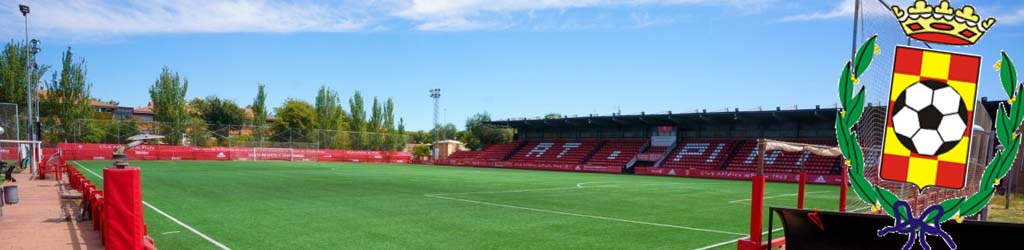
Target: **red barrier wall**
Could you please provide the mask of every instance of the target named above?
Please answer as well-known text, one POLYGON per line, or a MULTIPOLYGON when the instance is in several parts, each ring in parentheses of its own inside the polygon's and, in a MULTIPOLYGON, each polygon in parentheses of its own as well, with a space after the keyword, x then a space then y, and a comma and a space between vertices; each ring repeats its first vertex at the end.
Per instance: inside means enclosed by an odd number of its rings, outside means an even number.
MULTIPOLYGON (((755 172, 741 171, 716 170, 696 169, 664 168, 640 167, 635 167, 635 174, 641 175, 677 176, 688 177, 726 179, 749 180, 756 174, 755 172)), ((814 184, 826 184, 837 185, 841 183, 842 179, 841 175, 829 175, 807 174, 807 182, 814 184)), ((764 173, 765 177, 767 181, 776 182, 799 182, 799 173, 764 173)))
MULTIPOLYGON (((241 147, 200 147, 153 145, 141 145, 126 152, 131 160, 268 160, 301 161, 348 162, 399 163, 409 163, 412 157, 409 152, 367 151, 315 149, 263 148, 241 147)), ((110 160, 113 150, 120 145, 114 144, 94 144, 66 143, 57 145, 63 152, 64 158, 68 160, 110 160)))
POLYGON ((438 160, 433 162, 436 165, 445 165, 466 166, 481 167, 502 168, 525 169, 546 170, 563 171, 586 172, 613 173, 622 173, 622 167, 596 166, 572 164, 556 164, 542 163, 520 162, 498 161, 470 160, 438 160))

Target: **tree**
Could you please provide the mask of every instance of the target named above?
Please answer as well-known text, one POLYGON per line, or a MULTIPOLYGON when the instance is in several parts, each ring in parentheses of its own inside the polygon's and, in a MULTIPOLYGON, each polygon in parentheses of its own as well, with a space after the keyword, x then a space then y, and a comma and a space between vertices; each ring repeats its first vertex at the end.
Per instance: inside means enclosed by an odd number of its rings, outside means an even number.
POLYGON ((438 132, 438 140, 454 139, 458 141, 458 129, 453 123, 449 123, 443 126, 440 126, 430 131, 431 141, 434 131, 438 132))
MULTIPOLYGON (((49 67, 45 65, 27 70, 26 63, 28 59, 28 53, 29 47, 24 44, 11 41, 4 46, 2 53, 0 53, 0 102, 15 103, 19 105, 19 109, 24 109, 26 106, 26 74, 29 74, 32 89, 36 88, 49 67)), ((29 63, 34 65, 34 62, 29 63)))
POLYGON ((251 108, 253 115, 253 119, 252 124, 254 128, 253 132, 255 136, 255 140, 262 142, 266 133, 266 124, 268 113, 267 115, 266 101, 265 86, 262 84, 258 84, 258 92, 256 96, 253 101, 251 108))
POLYGON ((208 129, 208 125, 203 119, 195 117, 190 118, 190 122, 183 127, 187 132, 187 144, 193 146, 210 146, 210 134, 208 129))
POLYGON ((413 147, 413 154, 415 158, 419 159, 429 157, 432 155, 431 152, 431 146, 429 145, 417 145, 413 147))
POLYGON ((316 112, 312 105, 304 101, 293 99, 289 99, 280 107, 275 110, 277 115, 276 120, 271 127, 275 141, 298 142, 312 142, 311 137, 317 122, 316 112))
POLYGON ((370 132, 370 140, 368 143, 368 149, 377 150, 382 149, 383 139, 382 141, 382 136, 384 132, 382 122, 383 124, 383 113, 382 108, 379 102, 377 97, 374 97, 371 109, 371 114, 370 119, 368 123, 368 127, 367 132, 370 132))
POLYGON ((393 150, 398 151, 402 150, 407 145, 404 145, 408 143, 406 132, 405 130, 404 119, 399 118, 399 123, 397 129, 397 133, 393 134, 393 136, 398 137, 395 139, 397 139, 395 147, 393 150))
POLYGON ((84 59, 75 63, 70 47, 63 56, 61 72, 53 72, 52 80, 45 82, 46 95, 40 96, 40 113, 44 124, 51 128, 56 128, 57 131, 51 131, 46 138, 49 142, 83 141, 82 133, 72 133, 72 131, 91 131, 91 122, 87 120, 93 118, 94 111, 90 104, 91 100, 90 93, 91 85, 86 81, 87 69, 84 59))
POLYGON ((432 137, 432 133, 427 131, 409 131, 404 134, 408 139, 407 143, 420 144, 426 144, 431 143, 432 137))
POLYGON ((549 113, 544 116, 544 119, 560 119, 564 117, 560 114, 558 113, 549 113))
POLYGON ((129 137, 139 134, 140 132, 138 128, 137 118, 133 117, 117 122, 113 122, 99 129, 103 131, 103 137, 101 142, 119 144, 127 143, 129 137))
POLYGON ((354 95, 349 99, 350 117, 348 125, 350 131, 357 133, 357 134, 350 136, 352 142, 351 144, 353 149, 361 150, 366 149, 367 141, 368 138, 365 133, 367 129, 366 122, 366 113, 364 109, 364 102, 360 92, 356 91, 354 95))
POLYGON ((345 113, 341 104, 337 92, 326 86, 321 86, 318 92, 315 102, 315 109, 318 122, 316 128, 321 131, 316 135, 321 143, 321 147, 334 149, 339 148, 341 143, 348 140, 346 133, 339 133, 336 131, 345 127, 345 113))
POLYGON ((385 102, 383 108, 383 119, 382 130, 384 134, 384 140, 383 144, 382 149, 387 150, 393 150, 397 148, 398 137, 394 136, 395 131, 394 110, 394 103, 392 98, 388 98, 385 102))
POLYGON ((170 144, 177 144, 181 142, 182 136, 186 131, 186 126, 189 121, 189 117, 185 107, 186 102, 185 97, 188 87, 188 80, 183 78, 176 72, 172 72, 169 68, 165 66, 160 75, 151 87, 149 92, 153 104, 154 120, 160 123, 161 129, 161 133, 166 137, 166 141, 170 144))
POLYGON ((476 150, 481 150, 490 145, 497 144, 502 144, 509 143, 512 139, 514 133, 511 129, 505 128, 497 128, 486 124, 492 120, 488 112, 484 112, 482 113, 478 113, 466 120, 466 130, 471 132, 467 135, 471 138, 463 138, 463 139, 469 149, 476 150))
MULTIPOLYGON (((29 47, 23 44, 12 41, 5 45, 2 52, 0 52, 0 102, 11 103, 15 103, 20 111, 20 121, 11 121, 7 124, 1 125, 12 125, 17 122, 21 122, 23 127, 25 118, 26 100, 27 89, 37 89, 40 82, 50 66, 44 65, 38 67, 26 68, 26 61, 28 61, 28 51, 29 47), (31 86, 26 86, 26 75, 29 75, 31 86)), ((12 128, 2 137, 12 139, 17 137, 12 128)), ((27 135, 27 130, 23 128, 21 137, 27 135)), ((30 64, 35 65, 35 61, 30 64)))
POLYGON ((209 96, 204 99, 195 98, 191 103, 191 109, 194 117, 201 118, 207 125, 208 130, 213 131, 219 142, 225 142, 231 131, 233 126, 242 124, 246 120, 244 112, 234 101, 223 99, 216 96, 209 96))

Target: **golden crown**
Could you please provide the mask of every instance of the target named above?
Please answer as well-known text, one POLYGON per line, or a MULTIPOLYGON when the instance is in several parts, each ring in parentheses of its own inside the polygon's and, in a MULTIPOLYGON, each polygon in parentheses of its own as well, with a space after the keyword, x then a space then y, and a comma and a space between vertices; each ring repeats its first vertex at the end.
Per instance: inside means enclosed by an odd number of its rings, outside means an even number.
POLYGON ((953 45, 973 45, 996 23, 996 19, 990 17, 984 21, 976 14, 973 6, 966 5, 958 9, 951 8, 948 0, 942 0, 938 5, 932 6, 925 0, 917 0, 913 5, 904 10, 894 4, 891 9, 899 21, 906 35, 917 40, 934 43, 953 45))

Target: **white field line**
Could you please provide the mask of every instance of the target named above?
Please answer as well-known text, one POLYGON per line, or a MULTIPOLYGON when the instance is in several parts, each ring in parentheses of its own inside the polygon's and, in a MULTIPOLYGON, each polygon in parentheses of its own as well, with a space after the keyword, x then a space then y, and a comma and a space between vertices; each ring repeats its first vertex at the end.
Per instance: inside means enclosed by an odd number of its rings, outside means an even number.
POLYGON ((426 197, 456 201, 471 203, 494 206, 515 209, 554 214, 602 220, 614 221, 628 223, 662 227, 681 229, 714 233, 733 235, 745 235, 745 234, 733 232, 683 226, 666 224, 649 222, 631 220, 616 218, 601 216, 581 214, 558 211, 552 210, 532 208, 505 204, 504 204, 457 198, 435 195, 423 195, 426 197))
MULTIPOLYGON (((779 198, 783 197, 798 196, 798 193, 790 193, 792 194, 787 194, 772 196, 767 196, 762 199, 765 199, 779 198)), ((737 200, 729 201, 729 203, 748 202, 752 199, 748 198, 746 199, 741 199, 737 200)), ((814 192, 805 192, 805 194, 811 194, 822 193, 831 192, 829 191, 816 191, 814 192)))
MULTIPOLYGON (((715 248, 726 245, 730 244, 735 243, 740 240, 747 239, 750 237, 748 236, 744 237, 742 237, 727 241, 725 241, 695 249, 693 250, 705 250, 715 248)), ((772 232, 776 232, 784 229, 782 228, 778 228, 771 231, 772 232)), ((768 231, 765 231, 761 233, 764 235, 768 233, 768 231)))
MULTIPOLYGON (((154 206, 144 201, 143 202, 144 205, 152 209, 170 220, 183 227, 211 243, 224 250, 231 250, 230 248, 206 235, 199 231, 184 223, 154 206)), ((90 173, 98 177, 102 180, 103 176, 83 166, 76 161, 71 162, 76 165, 90 173)))
POLYGON ((455 195, 478 194, 493 194, 516 193, 525 192, 544 191, 563 190, 585 188, 590 188, 613 187, 617 187, 613 185, 609 185, 607 186, 594 186, 572 187, 550 188, 524 189, 516 190, 494 191, 467 192, 455 193, 431 194, 425 194, 425 196, 440 196, 455 195))
MULTIPOLYGON (((445 196, 456 195, 479 194, 497 194, 514 193, 529 192, 544 191, 565 190, 585 188, 602 188, 623 187, 625 186, 615 185, 586 185, 589 184, 608 183, 606 182, 585 182, 583 183, 577 183, 575 187, 542 188, 528 189, 493 191, 462 192, 456 193, 425 194, 425 196, 445 196)), ((653 183, 649 184, 642 184, 626 186, 625 187, 637 187, 660 186, 679 185, 684 187, 691 186, 687 183, 653 183)))
POLYGON ((587 184, 591 184, 600 183, 602 182, 584 182, 582 183, 577 183, 576 186, 578 188, 582 188, 587 184))

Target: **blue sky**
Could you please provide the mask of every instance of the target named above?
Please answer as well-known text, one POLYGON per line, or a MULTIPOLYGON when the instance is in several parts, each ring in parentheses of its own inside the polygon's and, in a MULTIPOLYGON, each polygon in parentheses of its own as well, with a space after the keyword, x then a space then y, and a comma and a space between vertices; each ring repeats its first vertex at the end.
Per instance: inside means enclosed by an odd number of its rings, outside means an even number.
MULTIPOLYGON (((625 113, 708 110, 831 106, 835 103, 836 82, 840 69, 850 54, 853 1, 709 0, 536 0, 384 0, 319 2, 315 1, 99 1, 92 0, 4 1, 0 22, 4 41, 24 39, 23 20, 15 5, 26 2, 31 5, 30 32, 44 42, 39 62, 55 66, 66 47, 88 62, 88 79, 93 85, 93 96, 102 100, 114 99, 129 107, 147 104, 149 87, 165 65, 190 79, 189 97, 221 96, 245 105, 251 103, 258 82, 268 84, 268 105, 277 106, 289 97, 312 101, 320 85, 331 86, 346 99, 357 89, 367 96, 394 97, 397 113, 412 130, 431 128, 432 106, 427 90, 440 87, 447 121, 461 126, 471 114, 487 111, 498 119, 539 116, 551 112, 574 115, 625 113)), ((1002 99, 993 65, 1000 49, 1024 60, 1024 4, 1017 1, 975 1, 970 1, 983 17, 993 16, 1000 20, 994 29, 972 48, 940 48, 984 56, 980 95, 1002 99)), ((873 25, 899 24, 882 12, 871 18, 873 25)), ((891 47, 883 47, 883 55, 891 55, 891 47)), ((905 6, 908 1, 891 1, 905 6)), ((966 1, 952 1, 957 7, 966 1)))

